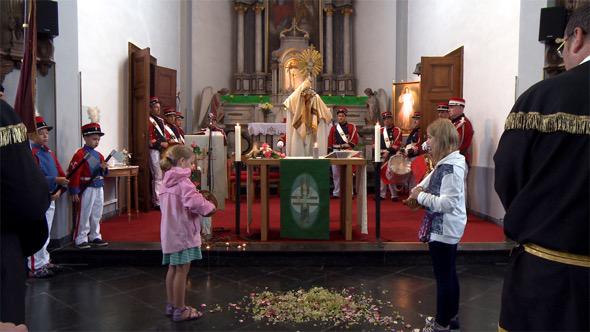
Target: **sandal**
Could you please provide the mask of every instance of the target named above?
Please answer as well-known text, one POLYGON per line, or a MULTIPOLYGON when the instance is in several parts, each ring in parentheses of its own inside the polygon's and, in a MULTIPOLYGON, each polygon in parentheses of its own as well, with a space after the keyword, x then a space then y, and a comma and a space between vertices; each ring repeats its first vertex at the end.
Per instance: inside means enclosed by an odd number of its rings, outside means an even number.
POLYGON ((172 304, 168 303, 166 303, 165 310, 165 315, 169 317, 171 317, 174 313, 175 308, 174 307, 172 304))
POLYGON ((172 318, 174 322, 179 322, 191 320, 195 320, 203 316, 202 312, 198 311, 194 308, 187 306, 185 306, 181 308, 175 308, 174 311, 173 316, 172 318))

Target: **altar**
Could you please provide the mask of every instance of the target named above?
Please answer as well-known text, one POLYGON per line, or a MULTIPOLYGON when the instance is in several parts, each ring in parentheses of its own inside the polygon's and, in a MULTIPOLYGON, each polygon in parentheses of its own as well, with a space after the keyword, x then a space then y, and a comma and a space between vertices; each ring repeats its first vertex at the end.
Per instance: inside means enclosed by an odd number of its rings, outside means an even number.
MULTIPOLYGON (((353 166, 356 166, 357 180, 356 187, 358 191, 356 220, 362 234, 368 234, 367 219, 366 166, 367 161, 361 158, 351 158, 347 159, 328 159, 331 165, 337 165, 342 168, 341 187, 342 194, 340 198, 340 211, 339 215, 340 223, 340 229, 343 234, 346 241, 352 240, 353 215, 352 209, 353 199, 353 166)), ((245 163, 247 167, 247 232, 249 232, 253 220, 252 216, 252 212, 254 200, 254 179, 253 175, 254 167, 260 167, 260 187, 261 217, 260 221, 261 241, 268 241, 269 213, 269 189, 268 172, 269 166, 273 166, 280 167, 280 159, 246 159, 245 163)))

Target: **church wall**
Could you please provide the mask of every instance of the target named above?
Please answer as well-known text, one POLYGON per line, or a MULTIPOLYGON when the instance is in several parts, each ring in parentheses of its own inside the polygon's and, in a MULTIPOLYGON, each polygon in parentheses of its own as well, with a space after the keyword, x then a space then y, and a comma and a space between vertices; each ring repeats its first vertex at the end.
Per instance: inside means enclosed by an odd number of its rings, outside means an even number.
POLYGON ((354 6, 354 32, 353 58, 357 81, 357 94, 362 96, 365 88, 369 87, 375 90, 382 88, 391 96, 391 84, 395 74, 396 32, 396 1, 388 0, 374 0, 370 1, 355 1, 354 6))
MULTIPOLYGON (((106 134, 102 139, 98 150, 107 155, 113 148, 120 149, 127 147, 128 123, 127 113, 128 103, 128 41, 142 48, 149 47, 151 55, 155 57, 159 66, 180 70, 180 1, 140 0, 119 1, 115 0, 91 0, 78 2, 79 63, 82 74, 82 105, 97 106, 101 111, 101 125, 106 134)), ((82 123, 89 122, 87 115, 82 114, 82 123)))
MULTIPOLYGON (((473 166, 470 171, 469 188, 469 207, 473 210, 496 219, 501 219, 504 213, 493 187, 493 156, 502 133, 505 119, 515 100, 515 77, 518 73, 520 2, 507 0, 503 1, 487 0, 474 1, 456 0, 413 0, 408 3, 408 58, 407 67, 409 74, 421 56, 442 56, 461 46, 464 46, 464 76, 463 89, 466 102, 466 114, 472 121, 475 133, 473 144, 473 166)), ((413 74, 407 79, 418 79, 413 74)))
MULTIPOLYGON (((191 78, 193 107, 195 113, 199 111, 202 89, 210 85, 216 91, 224 87, 230 88, 235 65, 232 61, 236 46, 232 44, 236 33, 234 21, 235 14, 231 0, 220 0, 216 1, 192 1, 192 80, 191 78)), ((189 114, 186 120, 189 131, 193 124, 194 114, 189 114)))

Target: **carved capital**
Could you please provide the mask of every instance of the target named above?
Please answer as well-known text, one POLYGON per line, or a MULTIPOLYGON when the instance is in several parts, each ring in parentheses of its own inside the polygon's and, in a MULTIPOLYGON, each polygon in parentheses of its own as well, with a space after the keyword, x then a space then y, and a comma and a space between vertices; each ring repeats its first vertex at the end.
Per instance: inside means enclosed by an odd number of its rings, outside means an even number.
POLYGON ((334 8, 333 5, 329 4, 324 7, 324 10, 326 14, 326 16, 332 16, 334 12, 334 8))
POLYGON ((352 15, 353 11, 354 11, 352 7, 345 7, 341 9, 341 13, 346 16, 348 16, 352 15))
POLYGON ((242 3, 236 3, 234 6, 234 11, 235 9, 238 13, 239 14, 244 14, 244 12, 246 12, 248 8, 248 6, 242 3))
POLYGON ((260 14, 264 9, 265 8, 263 3, 257 2, 253 7, 254 10, 256 14, 260 14))

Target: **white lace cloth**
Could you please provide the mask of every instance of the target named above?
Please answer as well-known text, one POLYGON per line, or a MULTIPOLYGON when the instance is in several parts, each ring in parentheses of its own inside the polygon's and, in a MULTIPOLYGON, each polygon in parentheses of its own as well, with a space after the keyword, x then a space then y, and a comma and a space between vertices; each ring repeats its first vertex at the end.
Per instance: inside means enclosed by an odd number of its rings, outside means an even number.
POLYGON ((248 131, 250 135, 278 135, 286 133, 286 123, 248 123, 248 131))

